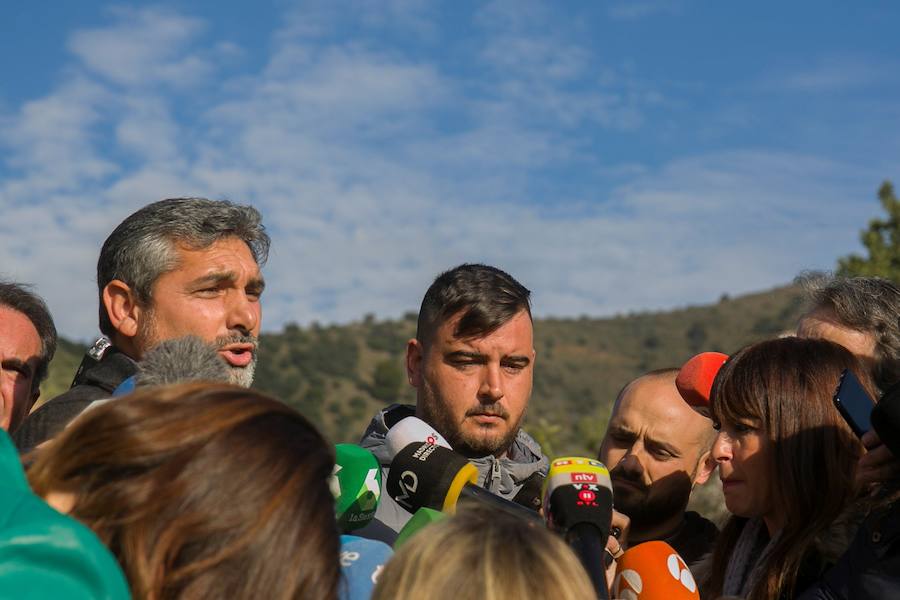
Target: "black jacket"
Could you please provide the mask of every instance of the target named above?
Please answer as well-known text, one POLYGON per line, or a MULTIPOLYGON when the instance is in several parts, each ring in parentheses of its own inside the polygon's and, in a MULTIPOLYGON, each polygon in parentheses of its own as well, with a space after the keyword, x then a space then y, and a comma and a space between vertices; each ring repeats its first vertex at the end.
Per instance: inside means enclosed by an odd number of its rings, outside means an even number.
POLYGON ((894 492, 892 501, 884 503, 871 511, 857 532, 850 546, 834 567, 800 596, 800 600, 866 600, 900 598, 900 500, 894 492))
POLYGON ((19 453, 26 453, 41 443, 53 437, 59 432, 91 403, 96 400, 110 397, 113 391, 126 379, 135 374, 137 366, 134 360, 113 347, 109 347, 98 362, 86 368, 78 374, 70 389, 62 394, 48 401, 28 416, 12 436, 19 453))

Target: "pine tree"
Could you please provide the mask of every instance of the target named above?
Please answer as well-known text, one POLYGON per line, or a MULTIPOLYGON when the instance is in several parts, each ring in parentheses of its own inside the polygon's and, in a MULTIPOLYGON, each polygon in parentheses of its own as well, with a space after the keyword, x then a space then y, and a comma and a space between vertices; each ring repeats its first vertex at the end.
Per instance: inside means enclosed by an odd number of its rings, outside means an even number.
POLYGON ((862 231, 860 237, 862 243, 868 251, 868 258, 853 254, 838 260, 838 274, 844 276, 880 276, 900 283, 900 200, 896 197, 893 186, 890 181, 885 181, 879 189, 879 199, 887 215, 886 219, 875 218, 870 221, 868 229, 862 231))

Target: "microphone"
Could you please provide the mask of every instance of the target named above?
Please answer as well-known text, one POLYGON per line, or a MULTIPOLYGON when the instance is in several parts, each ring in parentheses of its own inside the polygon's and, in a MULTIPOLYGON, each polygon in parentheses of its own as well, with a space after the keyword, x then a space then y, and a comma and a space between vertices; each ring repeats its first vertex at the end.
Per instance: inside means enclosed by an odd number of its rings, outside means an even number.
POLYGON ((681 368, 676 378, 676 387, 687 404, 693 407, 705 416, 709 416, 709 407, 711 387, 718 372, 729 356, 718 352, 703 352, 689 359, 681 368))
POLYGON ((604 554, 610 531, 613 506, 613 493, 608 469, 600 462, 590 458, 574 457, 565 457, 552 461, 544 486, 543 503, 548 528, 561 534, 580 560, 591 580, 600 599, 609 598, 606 580, 604 554))
POLYGON ((408 445, 415 442, 424 442, 453 450, 450 444, 432 427, 422 420, 414 416, 410 416, 400 420, 389 429, 385 437, 385 444, 388 451, 388 456, 395 457, 399 451, 408 445))
POLYGON ((346 533, 366 526, 374 517, 381 494, 381 470, 377 460, 371 452, 358 446, 350 444, 337 444, 335 448, 336 462, 330 483, 332 492, 336 500, 335 509, 338 526, 341 532, 346 533))
POLYGON ((438 522, 448 517, 445 513, 425 507, 422 507, 415 512, 412 517, 400 531, 393 545, 394 549, 398 549, 409 540, 412 536, 433 523, 438 522))
POLYGON ((424 507, 453 514, 459 501, 463 499, 478 501, 510 514, 522 517, 532 522, 539 519, 538 513, 500 497, 476 485, 478 474, 477 468, 460 455, 444 447, 426 443, 414 442, 401 449, 394 458, 391 464, 386 487, 389 496, 411 514, 424 507))
POLYGON ((617 569, 612 588, 613 597, 630 600, 700 600, 698 586, 686 563, 670 545, 662 541, 648 541, 632 547, 617 560, 617 569))
MULTIPOLYGON (((194 381, 228 382, 229 376, 226 364, 213 347, 194 335, 164 340, 149 350, 137 364, 137 372, 124 380, 113 390, 111 397, 116 398, 129 394, 139 387, 155 385, 166 385, 194 381)), ((98 407, 110 399, 100 399, 89 404, 86 410, 98 407)))
POLYGON ((343 577, 339 589, 339 599, 344 600, 369 600, 384 566, 393 554, 391 547, 382 542, 351 535, 341 535, 341 541, 340 564, 343 577))
POLYGON ((178 338, 162 341, 147 352, 137 366, 135 377, 135 387, 170 384, 195 381, 229 382, 228 367, 214 347, 195 336, 185 336, 178 338))

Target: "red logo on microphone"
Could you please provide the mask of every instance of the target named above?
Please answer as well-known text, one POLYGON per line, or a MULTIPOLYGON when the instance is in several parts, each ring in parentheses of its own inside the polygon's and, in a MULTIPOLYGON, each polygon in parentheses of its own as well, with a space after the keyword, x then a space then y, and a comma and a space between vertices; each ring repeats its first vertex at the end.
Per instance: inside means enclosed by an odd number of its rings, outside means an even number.
POLYGON ((430 435, 426 438, 426 442, 433 445, 437 445, 437 440, 435 436, 434 435, 430 435))
POLYGON ((579 506, 597 506, 596 499, 596 494, 592 491, 588 489, 583 489, 579 491, 578 496, 579 500, 575 503, 579 506))
POLYGON ((590 473, 571 473, 571 481, 574 483, 598 483, 598 480, 596 474, 590 473))

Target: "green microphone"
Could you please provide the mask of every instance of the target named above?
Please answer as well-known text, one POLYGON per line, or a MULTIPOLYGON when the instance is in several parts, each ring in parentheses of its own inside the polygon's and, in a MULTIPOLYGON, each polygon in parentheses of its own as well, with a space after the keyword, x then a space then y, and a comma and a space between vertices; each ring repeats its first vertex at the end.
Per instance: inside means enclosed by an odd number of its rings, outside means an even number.
POLYGON ((337 444, 335 448, 336 452, 336 462, 330 483, 332 492, 336 500, 336 515, 339 528, 343 534, 364 527, 373 519, 381 495, 381 470, 377 460, 371 452, 354 444, 337 444))
POLYGON ((431 524, 446 519, 449 515, 443 512, 426 507, 422 507, 415 512, 412 517, 400 531, 393 545, 395 551, 404 544, 414 535, 431 524))

